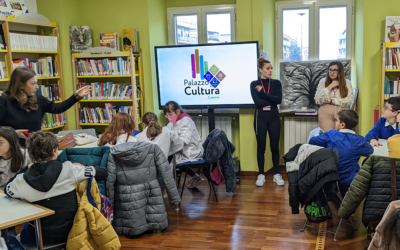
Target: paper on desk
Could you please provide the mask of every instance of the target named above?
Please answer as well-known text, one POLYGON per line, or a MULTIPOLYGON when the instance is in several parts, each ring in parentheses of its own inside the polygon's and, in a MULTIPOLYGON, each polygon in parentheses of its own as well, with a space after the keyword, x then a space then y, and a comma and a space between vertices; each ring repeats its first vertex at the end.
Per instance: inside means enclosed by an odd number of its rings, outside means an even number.
POLYGON ((387 140, 383 139, 379 139, 379 144, 380 142, 383 146, 378 147, 374 147, 374 151, 373 155, 378 156, 384 156, 389 157, 388 147, 387 144, 387 140))
POLYGON ((40 213, 46 211, 42 209, 30 204, 16 199, 10 198, 4 194, 0 193, 0 224, 10 222, 19 219, 34 215, 40 213))

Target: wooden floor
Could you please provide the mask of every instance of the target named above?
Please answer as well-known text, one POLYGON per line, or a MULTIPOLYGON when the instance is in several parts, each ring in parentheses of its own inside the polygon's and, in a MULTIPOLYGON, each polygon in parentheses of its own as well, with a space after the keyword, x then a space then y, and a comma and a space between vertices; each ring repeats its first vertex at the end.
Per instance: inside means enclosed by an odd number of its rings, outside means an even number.
MULTIPOLYGON (((306 218, 301 210, 301 214, 292 215, 289 201, 287 175, 283 175, 286 186, 278 186, 273 183, 272 176, 267 176, 264 187, 255 187, 255 177, 244 178, 234 194, 225 192, 225 185, 220 185, 217 189, 219 202, 216 202, 214 197, 209 195, 209 188, 206 181, 196 189, 192 190, 185 189, 181 206, 179 212, 167 206, 169 225, 167 229, 159 233, 149 232, 136 239, 129 239, 120 235, 120 239, 123 249, 229 249, 252 250, 260 249, 264 250, 271 249, 332 249, 349 250, 366 249, 366 230, 361 223, 362 206, 359 207, 353 218, 359 231, 354 231, 350 225, 343 225, 338 236, 338 241, 334 243, 332 234, 326 233, 325 241, 321 248, 316 245, 318 233, 317 229, 307 228, 305 232, 300 232, 306 218)), ((328 221, 328 229, 336 229, 337 222, 328 221)))

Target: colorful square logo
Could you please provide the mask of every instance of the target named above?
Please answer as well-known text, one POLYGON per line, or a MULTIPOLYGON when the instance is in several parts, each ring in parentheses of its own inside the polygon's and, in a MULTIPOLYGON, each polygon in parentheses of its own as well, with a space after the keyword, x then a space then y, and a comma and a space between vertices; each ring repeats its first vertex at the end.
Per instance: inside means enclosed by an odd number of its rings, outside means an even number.
POLYGON ((218 73, 219 69, 217 66, 213 65, 209 70, 209 72, 210 72, 214 75, 216 75, 218 73))
POLYGON ((204 76, 204 77, 209 83, 211 80, 214 76, 208 71, 204 76))
POLYGON ((221 82, 226 76, 222 71, 219 71, 215 77, 221 82))
POLYGON ((214 77, 210 82, 210 86, 211 85, 215 88, 220 84, 220 80, 219 82, 218 79, 214 77))

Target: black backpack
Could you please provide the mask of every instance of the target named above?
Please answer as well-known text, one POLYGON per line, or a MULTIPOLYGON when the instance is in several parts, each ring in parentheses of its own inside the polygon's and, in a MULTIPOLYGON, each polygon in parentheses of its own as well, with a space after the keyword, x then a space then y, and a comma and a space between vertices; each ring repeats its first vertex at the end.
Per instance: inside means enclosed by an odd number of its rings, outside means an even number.
POLYGON ((304 212, 306 215, 309 221, 315 223, 320 223, 325 221, 329 218, 331 217, 329 207, 324 194, 322 190, 319 190, 315 196, 309 201, 305 204, 304 208, 304 212))

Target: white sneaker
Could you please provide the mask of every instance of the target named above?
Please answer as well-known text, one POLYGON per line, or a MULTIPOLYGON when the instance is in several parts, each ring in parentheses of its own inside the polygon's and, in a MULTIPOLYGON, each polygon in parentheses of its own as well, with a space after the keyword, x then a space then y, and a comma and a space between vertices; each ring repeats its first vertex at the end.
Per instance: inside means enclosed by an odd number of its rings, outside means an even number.
POLYGON ((275 174, 273 178, 273 180, 276 184, 281 186, 285 185, 285 184, 284 180, 283 180, 281 175, 279 174, 275 174))
POLYGON ((257 177, 256 186, 258 187, 262 187, 264 185, 265 181, 265 175, 263 174, 259 174, 257 177))
POLYGON ((201 176, 197 175, 197 176, 192 177, 191 183, 186 187, 190 189, 194 188, 202 183, 204 180, 201 176))

